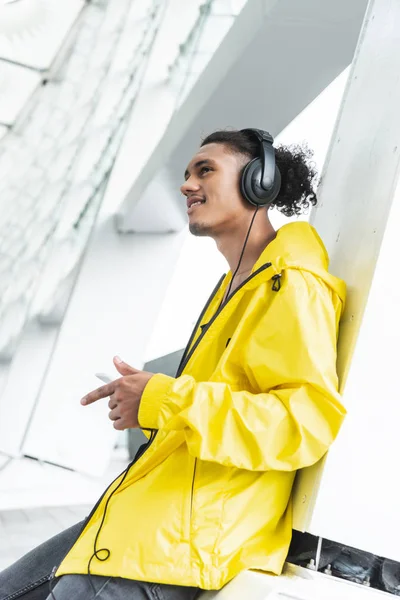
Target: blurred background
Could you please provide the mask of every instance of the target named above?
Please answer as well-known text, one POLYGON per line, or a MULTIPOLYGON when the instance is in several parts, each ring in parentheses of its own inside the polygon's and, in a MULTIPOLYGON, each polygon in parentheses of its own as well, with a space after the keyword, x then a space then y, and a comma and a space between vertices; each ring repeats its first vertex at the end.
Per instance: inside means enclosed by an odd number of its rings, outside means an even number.
MULTIPOLYGON (((137 368, 173 374, 203 304, 227 266, 212 241, 191 237, 187 230, 186 207, 179 190, 185 168, 204 136, 218 128, 260 127, 269 130, 279 143, 308 143, 321 173, 366 8, 367 0, 338 0, 330 11, 315 0, 272 2, 259 0, 0 0, 0 541, 0 569, 47 536, 83 517, 109 481, 123 469, 142 441, 141 432, 115 432, 108 419, 106 401, 83 409, 79 398, 99 385, 94 373, 101 371, 117 376, 111 360, 115 353, 137 368)), ((274 211, 271 216, 276 228, 289 220, 274 211)))

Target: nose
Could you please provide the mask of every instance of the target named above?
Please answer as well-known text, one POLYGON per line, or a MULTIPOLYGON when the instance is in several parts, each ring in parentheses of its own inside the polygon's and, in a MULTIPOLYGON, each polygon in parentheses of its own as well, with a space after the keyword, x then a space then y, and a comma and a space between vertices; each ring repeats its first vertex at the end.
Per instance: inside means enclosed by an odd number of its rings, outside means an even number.
POLYGON ((183 195, 187 196, 188 194, 196 192, 200 190, 200 186, 196 178, 192 175, 181 185, 180 190, 183 195))

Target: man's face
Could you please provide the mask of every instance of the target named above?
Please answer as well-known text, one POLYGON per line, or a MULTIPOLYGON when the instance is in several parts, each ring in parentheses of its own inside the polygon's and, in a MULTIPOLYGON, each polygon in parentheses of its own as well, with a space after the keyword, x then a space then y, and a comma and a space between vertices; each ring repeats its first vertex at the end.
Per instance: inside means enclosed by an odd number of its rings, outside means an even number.
POLYGON ((222 143, 211 143, 202 147, 191 160, 185 172, 185 182, 181 187, 181 191, 186 197, 189 205, 188 209, 189 229, 192 234, 215 237, 220 232, 235 228, 243 222, 243 218, 247 213, 249 208, 240 193, 239 178, 243 165, 249 160, 239 155, 228 151, 222 143))

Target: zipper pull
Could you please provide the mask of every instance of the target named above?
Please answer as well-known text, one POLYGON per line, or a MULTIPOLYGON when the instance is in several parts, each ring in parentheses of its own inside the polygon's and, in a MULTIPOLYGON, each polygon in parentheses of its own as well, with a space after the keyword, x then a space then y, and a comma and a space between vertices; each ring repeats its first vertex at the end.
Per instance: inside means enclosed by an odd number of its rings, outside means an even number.
POLYGON ((272 278, 273 281, 272 290, 276 292, 280 290, 281 288, 281 279, 282 275, 280 274, 275 274, 272 278))

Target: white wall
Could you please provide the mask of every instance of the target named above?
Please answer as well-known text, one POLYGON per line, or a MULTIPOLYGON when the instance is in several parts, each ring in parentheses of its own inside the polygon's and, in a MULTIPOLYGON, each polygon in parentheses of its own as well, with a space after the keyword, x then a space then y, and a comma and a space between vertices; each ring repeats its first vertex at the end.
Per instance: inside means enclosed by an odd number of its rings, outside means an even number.
POLYGON ((146 351, 146 361, 162 356, 186 346, 192 330, 203 307, 222 274, 229 269, 223 256, 219 253, 213 240, 206 238, 197 238, 184 230, 185 239, 174 274, 166 291, 165 300, 155 325, 154 331, 146 351))
POLYGON ((78 401, 84 394, 101 385, 94 377, 94 372, 105 371, 119 376, 112 363, 113 355, 118 354, 129 363, 139 368, 143 367, 145 346, 151 334, 161 303, 165 289, 172 274, 183 239, 182 235, 117 235, 111 218, 100 219, 86 256, 61 329, 57 343, 23 449, 25 454, 94 475, 104 473, 117 435, 108 418, 107 399, 89 407, 82 407, 78 401))

